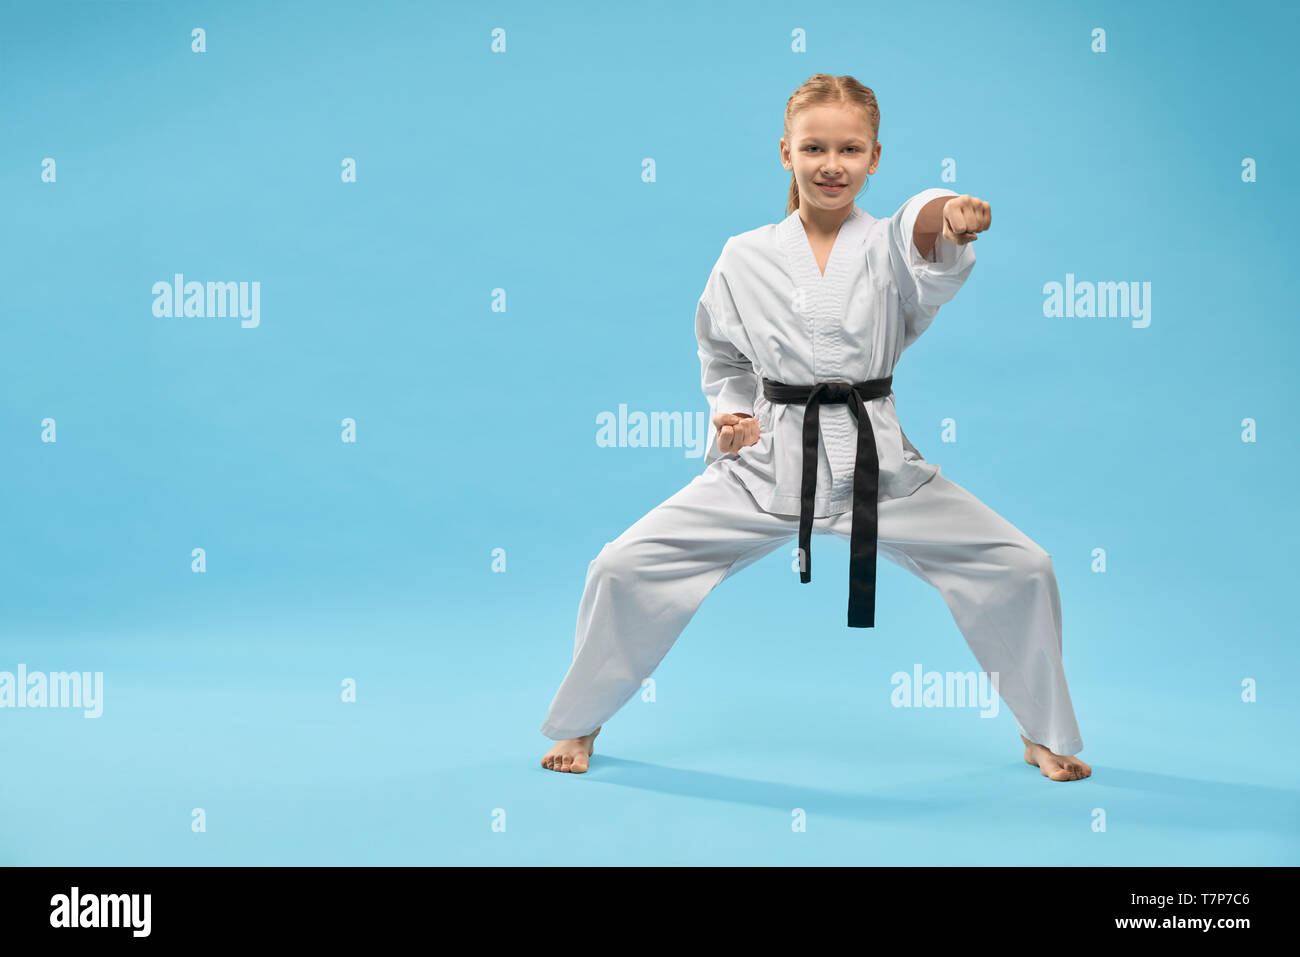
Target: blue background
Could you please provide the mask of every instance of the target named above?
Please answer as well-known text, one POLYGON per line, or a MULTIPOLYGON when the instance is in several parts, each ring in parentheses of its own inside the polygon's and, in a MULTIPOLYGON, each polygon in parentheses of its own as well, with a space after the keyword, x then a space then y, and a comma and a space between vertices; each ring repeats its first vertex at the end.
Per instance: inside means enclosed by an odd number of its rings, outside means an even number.
POLYGON ((5 201, 0 378, 3 520, 0 670, 103 671, 105 712, 0 708, 0 861, 12 864, 658 864, 1296 864, 1300 848, 1294 596, 1296 345, 1289 174, 1295 157, 1295 6, 1274 2, 1235 16, 1218 4, 639 5, 19 3, 0 7, 0 183, 5 201), (890 707, 891 673, 978 668, 940 597, 904 570, 882 561, 877 629, 845 629, 847 544, 820 536, 821 576, 800 587, 784 548, 718 587, 657 671, 655 703, 633 699, 603 730, 590 774, 553 774, 538 765, 549 743, 537 730, 568 663, 586 566, 602 546, 703 468, 681 448, 598 448, 595 421, 601 410, 705 411, 693 327, 695 302, 726 237, 784 217, 789 178, 776 153, 786 98, 815 72, 855 75, 880 98, 882 163, 857 205, 882 218, 931 185, 988 199, 994 214, 971 279, 900 362, 894 381, 903 427, 922 453, 1052 553, 1063 601, 1066 668, 1093 778, 1058 786, 1024 763, 1011 714, 890 707), (153 282, 260 281, 262 323, 153 317, 153 282), (1043 318, 1043 286, 1075 279, 1152 283, 1152 321, 1043 318), (1106 28, 1108 52, 1090 52, 1092 28, 1106 28), (358 182, 340 182, 342 158, 356 158, 358 182), (206 29, 207 53, 191 53, 191 28, 206 29), (357 444, 339 441, 344 417, 357 420, 357 444), (807 811, 808 833, 791 833, 791 809, 807 811), (490 52, 492 29, 507 30, 507 53, 490 52), (190 571, 193 547, 206 548, 207 573, 190 571), (342 679, 357 680, 357 703, 340 702, 342 679), (40 441, 43 418, 57 420, 57 444, 40 441), (807 30, 808 53, 790 52, 794 28, 807 30), (1241 182, 1245 156, 1258 162, 1258 183, 1241 182), (1258 703, 1240 701, 1245 678, 1258 681, 1258 703), (43 158, 57 160, 57 183, 41 182, 43 158), (958 442, 940 441, 943 419, 956 419, 958 442), (1241 441, 1243 418, 1257 421, 1258 442, 1241 441))

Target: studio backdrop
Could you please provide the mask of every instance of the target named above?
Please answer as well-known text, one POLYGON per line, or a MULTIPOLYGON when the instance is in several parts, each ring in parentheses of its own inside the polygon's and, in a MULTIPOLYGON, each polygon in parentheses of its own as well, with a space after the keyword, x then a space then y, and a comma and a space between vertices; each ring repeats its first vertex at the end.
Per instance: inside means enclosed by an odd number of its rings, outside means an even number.
POLYGON ((1070 3, 750 4, 160 2, 5 4, 0 12, 0 253, 0 437, 4 540, 0 605, 0 862, 12 864, 510 864, 583 863, 1297 863, 1296 731, 1294 594, 1297 322, 1293 229, 1295 5, 1070 3), (1062 596, 1065 662, 1093 779, 1058 786, 1024 765, 1012 715, 994 702, 927 708, 919 685, 978 668, 942 600, 923 580, 881 559, 875 629, 845 628, 848 546, 819 536, 817 576, 800 585, 792 542, 715 589, 647 685, 606 727, 587 776, 547 773, 539 725, 569 661, 587 566, 605 544, 700 473, 710 428, 693 321, 706 279, 728 237, 784 219, 790 179, 777 154, 786 98, 813 73, 852 74, 879 97, 881 164, 855 202, 880 219, 932 186, 988 200, 994 213, 971 278, 900 361, 893 383, 901 425, 921 454, 1051 552, 1062 596))

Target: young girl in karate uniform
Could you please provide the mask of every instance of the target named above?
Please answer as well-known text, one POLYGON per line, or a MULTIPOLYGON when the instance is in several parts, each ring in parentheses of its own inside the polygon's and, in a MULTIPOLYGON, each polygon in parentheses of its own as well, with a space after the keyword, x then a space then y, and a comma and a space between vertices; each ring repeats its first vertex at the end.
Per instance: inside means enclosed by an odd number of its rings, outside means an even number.
POLYGON ((1053 781, 1079 780, 1092 770, 1074 755, 1083 748, 1063 671, 1060 599, 1050 554, 923 458, 901 430, 890 385, 899 355, 929 326, 940 306, 954 296, 975 265, 974 242, 992 223, 989 203, 945 189, 928 189, 910 199, 889 219, 876 219, 855 205, 854 199, 880 163, 879 112, 874 93, 853 78, 816 74, 787 103, 780 159, 793 174, 786 219, 729 238, 699 300, 695 322, 704 389, 715 425, 701 474, 605 546, 589 565, 578 613, 574 656, 540 730, 555 742, 541 765, 555 771, 586 772, 600 726, 640 690, 713 587, 798 536, 802 581, 811 580, 811 536, 828 533, 850 542, 850 627, 874 627, 876 551, 937 588, 980 664, 1014 715, 1028 761, 1053 781))

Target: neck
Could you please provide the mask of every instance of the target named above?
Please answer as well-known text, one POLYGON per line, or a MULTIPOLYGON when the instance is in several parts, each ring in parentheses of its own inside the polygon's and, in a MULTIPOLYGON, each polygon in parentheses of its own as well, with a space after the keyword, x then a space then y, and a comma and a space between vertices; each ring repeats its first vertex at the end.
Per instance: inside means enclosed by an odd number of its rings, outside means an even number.
POLYGON ((852 215, 854 204, 850 203, 841 208, 833 209, 827 209, 814 206, 801 204, 797 211, 806 232, 812 235, 821 235, 830 236, 836 234, 844 222, 852 215))

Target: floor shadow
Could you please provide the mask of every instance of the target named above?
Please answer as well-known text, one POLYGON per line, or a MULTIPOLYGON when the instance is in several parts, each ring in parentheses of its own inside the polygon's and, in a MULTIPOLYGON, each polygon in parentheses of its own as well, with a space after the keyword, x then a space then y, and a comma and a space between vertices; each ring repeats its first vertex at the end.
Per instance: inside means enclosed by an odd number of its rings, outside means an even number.
MULTIPOLYGON (((880 790, 846 791, 795 783, 744 778, 709 772, 678 768, 606 756, 586 774, 595 783, 635 788, 660 793, 785 810, 797 807, 836 817, 867 820, 898 819, 968 811, 971 806, 970 791, 954 785, 936 794, 932 782, 894 789, 885 784, 880 790)), ((970 781, 971 775, 963 775, 960 780, 970 781)), ((1005 768, 999 775, 1005 783, 1005 768)))
POLYGON ((1110 793, 1123 792, 1146 796, 1152 799, 1136 806, 1139 823, 1173 828, 1190 827, 1198 830, 1251 831, 1283 834, 1295 837, 1300 831, 1300 793, 1293 789, 1258 784, 1225 782, 1114 767, 1101 776, 1094 771, 1093 777, 1101 790, 1099 800, 1104 802, 1110 793))
POLYGON ((1001 764, 981 771, 966 771, 939 779, 894 786, 886 783, 853 792, 806 784, 745 778, 619 758, 605 754, 585 776, 595 783, 634 788, 665 794, 785 810, 800 807, 836 817, 878 821, 966 813, 995 805, 1004 813, 1019 806, 1041 807, 1044 795, 1077 795, 1091 806, 1106 809, 1111 823, 1176 829, 1267 832, 1294 837, 1300 832, 1300 793, 1294 790, 1251 784, 1236 784, 1125 769, 1093 766, 1093 775, 1084 782, 1048 782, 1036 768, 1022 762, 1001 764))

